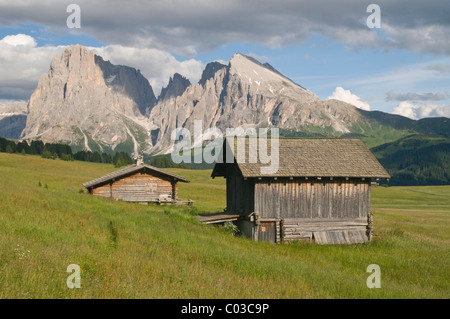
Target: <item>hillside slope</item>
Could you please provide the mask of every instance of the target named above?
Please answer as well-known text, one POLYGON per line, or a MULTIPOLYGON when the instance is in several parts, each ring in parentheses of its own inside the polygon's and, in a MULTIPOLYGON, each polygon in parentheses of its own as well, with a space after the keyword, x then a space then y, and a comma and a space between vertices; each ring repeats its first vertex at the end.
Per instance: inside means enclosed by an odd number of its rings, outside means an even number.
MULTIPOLYGON (((444 298, 449 298, 450 292, 447 282, 447 255, 450 241, 447 219, 450 212, 450 187, 374 188, 372 197, 375 220, 375 240, 371 244, 355 246, 323 246, 302 244, 280 245, 253 242, 227 233, 225 229, 199 224, 193 215, 195 211, 181 207, 147 206, 94 197, 80 191, 82 183, 115 170, 111 165, 43 159, 35 156, 0 153, 0 193, 2 197, 0 204, 0 298, 257 298, 444 298), (382 272, 382 289, 367 289, 367 266, 374 263, 380 265, 382 272), (78 264, 81 269, 81 289, 67 289, 66 282, 70 274, 65 271, 70 264, 78 264)), ((218 179, 208 188, 210 171, 173 171, 189 178, 191 183, 180 186, 180 197, 195 195, 197 207, 203 211, 215 211, 222 207, 225 200, 225 184, 223 179, 218 179)))
POLYGON ((450 185, 450 138, 435 136, 434 137, 425 135, 413 134, 393 142, 384 144, 373 148, 371 150, 392 177, 389 184, 392 185, 450 185))

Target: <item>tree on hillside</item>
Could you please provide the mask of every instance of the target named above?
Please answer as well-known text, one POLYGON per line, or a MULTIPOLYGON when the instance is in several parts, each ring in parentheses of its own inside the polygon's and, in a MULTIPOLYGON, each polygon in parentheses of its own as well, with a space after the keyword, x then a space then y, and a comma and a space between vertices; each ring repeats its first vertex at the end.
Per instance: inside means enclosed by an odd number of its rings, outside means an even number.
POLYGON ((103 163, 113 163, 113 160, 111 155, 106 153, 102 153, 102 159, 103 163))
POLYGON ((33 140, 30 145, 29 154, 32 154, 41 155, 45 147, 43 142, 38 140, 33 140))
POLYGON ((27 142, 23 141, 22 141, 18 143, 17 142, 16 148, 16 152, 18 153, 22 153, 22 151, 23 151, 28 154, 30 153, 30 147, 27 142))
POLYGON ((7 139, 0 137, 0 152, 6 152, 7 139))
POLYGON ((42 151, 41 157, 47 159, 54 159, 58 158, 58 156, 56 152, 52 152, 44 148, 43 153, 42 151))
POLYGON ((115 167, 119 167, 127 165, 131 165, 133 162, 133 161, 129 155, 130 154, 128 154, 124 152, 118 152, 114 155, 113 159, 113 163, 115 167))
POLYGON ((151 165, 160 168, 185 168, 189 169, 191 167, 190 166, 184 163, 177 164, 172 161, 170 157, 162 156, 164 157, 157 157, 153 159, 152 158, 151 165))

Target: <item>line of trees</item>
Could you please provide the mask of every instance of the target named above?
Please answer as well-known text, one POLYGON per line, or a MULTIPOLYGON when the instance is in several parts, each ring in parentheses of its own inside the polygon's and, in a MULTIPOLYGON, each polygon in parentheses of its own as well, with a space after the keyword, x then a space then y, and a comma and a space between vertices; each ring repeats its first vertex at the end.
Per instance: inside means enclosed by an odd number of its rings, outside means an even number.
POLYGON ((172 161, 170 157, 166 156, 162 156, 160 157, 156 157, 151 160, 151 165, 160 168, 182 168, 189 169, 192 168, 188 165, 183 163, 177 164, 172 161))
POLYGON ((132 164, 133 161, 128 153, 122 152, 117 152, 112 156, 106 153, 101 154, 96 151, 79 151, 74 154, 70 146, 68 145, 57 143, 44 143, 41 141, 31 141, 30 145, 27 142, 23 141, 18 142, 0 137, 0 152, 13 153, 39 155, 43 158, 54 159, 58 158, 62 160, 69 161, 77 160, 82 161, 101 163, 111 163, 118 167, 132 164))

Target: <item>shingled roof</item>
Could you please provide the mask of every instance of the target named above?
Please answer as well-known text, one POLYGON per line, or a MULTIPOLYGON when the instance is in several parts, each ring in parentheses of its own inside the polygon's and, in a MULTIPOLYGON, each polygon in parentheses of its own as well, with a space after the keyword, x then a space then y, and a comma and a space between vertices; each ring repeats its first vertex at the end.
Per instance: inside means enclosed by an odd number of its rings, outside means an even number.
POLYGON ((126 167, 108 174, 101 177, 85 183, 82 185, 86 188, 89 188, 111 181, 111 180, 121 178, 125 176, 131 175, 144 169, 160 173, 160 174, 165 175, 179 181, 188 183, 189 181, 182 177, 168 172, 153 166, 145 164, 133 164, 126 167))
MULTIPOLYGON (((279 164, 278 171, 273 174, 261 174, 261 167, 266 167, 271 164, 261 164, 259 153, 257 155, 257 163, 250 163, 249 158, 249 138, 238 137, 234 137, 234 147, 233 152, 235 160, 240 152, 245 152, 245 161, 237 164, 244 178, 261 177, 343 177, 374 178, 390 178, 390 176, 370 151, 359 138, 279 138, 279 164)), ((212 177, 225 175, 225 167, 223 163, 217 163, 212 173, 212 177)), ((224 154, 223 147, 219 157, 223 159, 224 164, 226 158, 226 152, 231 150, 230 145, 230 140, 228 137, 223 145, 227 145, 224 154)), ((267 150, 270 158, 271 143, 271 139, 269 138, 258 142, 267 143, 267 150)))

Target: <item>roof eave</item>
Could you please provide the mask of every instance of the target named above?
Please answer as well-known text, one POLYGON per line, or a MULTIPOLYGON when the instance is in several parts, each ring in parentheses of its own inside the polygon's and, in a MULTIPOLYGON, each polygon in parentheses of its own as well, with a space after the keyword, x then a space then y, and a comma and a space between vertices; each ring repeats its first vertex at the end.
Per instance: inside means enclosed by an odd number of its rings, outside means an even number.
MULTIPOLYGON (((246 174, 248 175, 243 175, 244 178, 288 178, 292 177, 297 178, 305 178, 303 177, 311 178, 315 178, 319 177, 326 178, 381 178, 390 179, 391 177, 389 174, 385 175, 384 174, 368 175, 359 175, 357 176, 349 174, 350 175, 332 175, 326 174, 304 175, 254 175, 250 175, 246 174)), ((222 176, 220 175, 214 175, 217 176, 222 176)))

